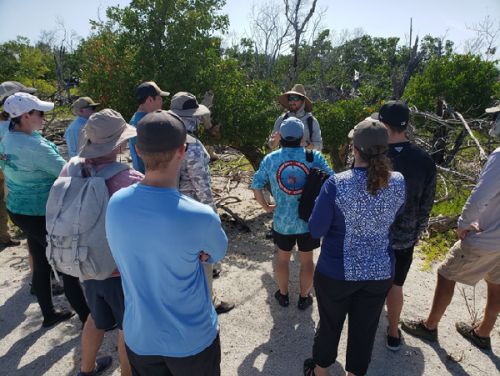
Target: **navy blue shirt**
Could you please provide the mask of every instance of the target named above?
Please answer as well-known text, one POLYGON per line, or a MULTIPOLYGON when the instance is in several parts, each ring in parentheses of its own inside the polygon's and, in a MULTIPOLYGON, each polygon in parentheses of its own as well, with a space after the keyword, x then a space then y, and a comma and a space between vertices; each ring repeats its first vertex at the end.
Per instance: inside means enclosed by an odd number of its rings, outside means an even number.
POLYGON ((374 196, 367 191, 367 170, 363 168, 356 168, 334 175, 325 182, 317 199, 309 223, 309 228, 313 238, 323 237, 321 251, 316 270, 332 279, 353 281, 380 280, 390 279, 393 275, 393 255, 390 236, 390 228, 397 214, 403 206, 405 199, 405 185, 403 176, 397 172, 392 172, 389 180, 388 187, 382 189, 374 196))

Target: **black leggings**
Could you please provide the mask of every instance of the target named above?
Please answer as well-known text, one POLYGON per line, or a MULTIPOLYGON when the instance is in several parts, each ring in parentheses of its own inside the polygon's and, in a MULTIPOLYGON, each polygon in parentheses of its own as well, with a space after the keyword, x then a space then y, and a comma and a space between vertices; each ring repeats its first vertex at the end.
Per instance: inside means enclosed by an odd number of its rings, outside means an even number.
POLYGON ((352 281, 334 280, 316 271, 314 278, 314 284, 318 305, 320 319, 314 340, 313 351, 313 358, 316 364, 325 368, 334 363, 337 357, 338 346, 346 316, 349 317, 345 370, 359 376, 365 375, 371 359, 371 355, 379 319, 387 293, 392 285, 392 279, 375 281, 352 281))
MULTIPOLYGON (((28 248, 33 260, 33 273, 32 282, 40 308, 45 319, 52 319, 54 312, 54 308, 52 300, 51 285, 51 268, 46 257, 46 227, 45 216, 32 216, 13 213, 9 211, 9 215, 13 223, 21 229, 25 234, 27 238, 28 248)), ((65 295, 73 308, 74 308, 82 322, 85 322, 89 313, 89 310, 78 278, 61 273, 57 273, 63 277, 65 295)))

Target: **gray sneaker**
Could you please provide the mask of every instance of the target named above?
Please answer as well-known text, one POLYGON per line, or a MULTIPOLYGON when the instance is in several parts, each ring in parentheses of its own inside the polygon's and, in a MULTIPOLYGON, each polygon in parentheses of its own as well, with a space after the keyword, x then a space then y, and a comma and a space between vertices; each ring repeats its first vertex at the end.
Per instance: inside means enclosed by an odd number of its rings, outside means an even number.
POLYGON ((481 337, 477 335, 475 331, 475 327, 467 323, 463 322, 457 322, 455 325, 458 332, 466 339, 478 348, 486 350, 491 350, 491 341, 490 337, 481 337))
POLYGON ((432 342, 436 342, 438 338, 438 330, 436 329, 432 330, 427 328, 424 323, 422 319, 418 320, 403 320, 401 324, 401 329, 407 333, 413 336, 421 338, 432 342))

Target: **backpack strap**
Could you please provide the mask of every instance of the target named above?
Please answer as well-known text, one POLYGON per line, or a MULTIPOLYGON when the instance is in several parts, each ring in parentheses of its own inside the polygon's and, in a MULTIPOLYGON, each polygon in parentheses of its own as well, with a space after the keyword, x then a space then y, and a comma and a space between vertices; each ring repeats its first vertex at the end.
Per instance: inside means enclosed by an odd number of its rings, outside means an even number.
POLYGON ((119 162, 115 162, 110 164, 102 169, 100 171, 96 172, 94 176, 103 178, 107 180, 121 172, 129 169, 129 166, 125 164, 119 162))
POLYGON ((83 171, 83 165, 84 167, 83 159, 77 156, 75 156, 70 159, 68 163, 67 173, 69 177, 82 177, 84 176, 83 171))
POLYGON ((314 155, 313 150, 308 149, 305 151, 306 157, 306 161, 309 162, 313 162, 314 160, 314 155))
POLYGON ((282 121, 283 121, 290 117, 290 113, 288 112, 286 112, 282 119, 282 121))
POLYGON ((307 118, 307 122, 309 133, 309 137, 312 144, 313 127, 313 116, 311 115, 307 118))

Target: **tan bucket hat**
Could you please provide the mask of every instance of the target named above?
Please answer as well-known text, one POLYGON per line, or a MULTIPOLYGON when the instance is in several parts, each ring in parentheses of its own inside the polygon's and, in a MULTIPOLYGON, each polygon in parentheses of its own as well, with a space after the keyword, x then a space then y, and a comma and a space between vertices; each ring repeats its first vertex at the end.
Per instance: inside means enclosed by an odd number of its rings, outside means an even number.
POLYGON ((312 103, 310 99, 306 96, 305 87, 301 84, 295 84, 290 91, 288 91, 282 94, 278 97, 278 101, 284 108, 288 108, 288 95, 294 95, 292 94, 298 95, 304 98, 305 106, 305 108, 304 106, 306 112, 311 112, 312 110, 312 103))
POLYGON ((91 115, 88 120, 82 131, 82 138, 81 147, 78 155, 83 158, 95 158, 104 156, 109 154, 127 140, 136 136, 137 134, 136 128, 126 123, 121 114, 114 110, 110 109, 104 109, 91 115))

